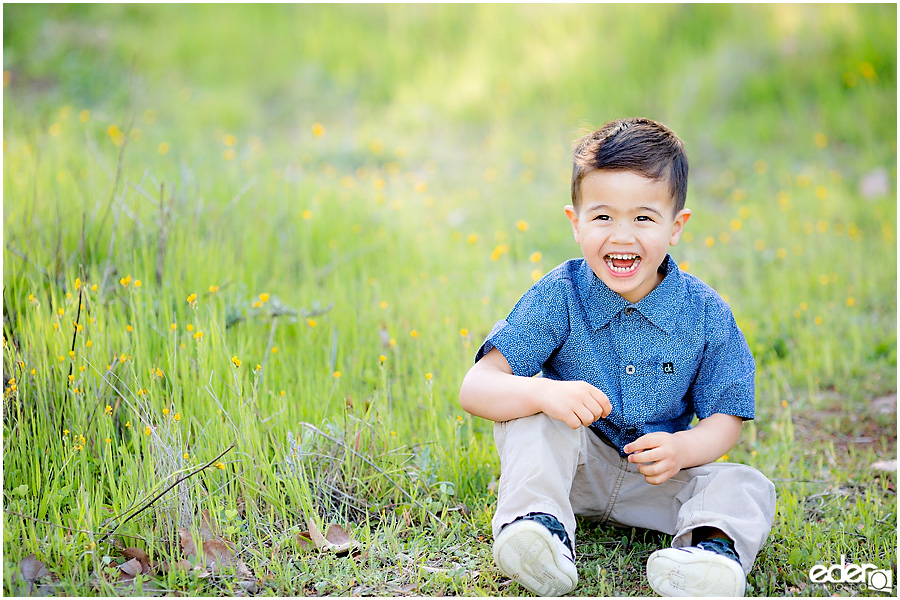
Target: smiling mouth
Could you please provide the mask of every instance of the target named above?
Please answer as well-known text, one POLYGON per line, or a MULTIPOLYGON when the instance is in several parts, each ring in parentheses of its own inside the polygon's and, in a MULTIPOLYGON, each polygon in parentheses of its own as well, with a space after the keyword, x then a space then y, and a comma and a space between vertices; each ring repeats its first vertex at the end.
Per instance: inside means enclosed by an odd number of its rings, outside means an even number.
POLYGON ((627 274, 637 269, 641 261, 641 256, 634 254, 611 254, 606 255, 604 259, 611 272, 618 274, 627 274))

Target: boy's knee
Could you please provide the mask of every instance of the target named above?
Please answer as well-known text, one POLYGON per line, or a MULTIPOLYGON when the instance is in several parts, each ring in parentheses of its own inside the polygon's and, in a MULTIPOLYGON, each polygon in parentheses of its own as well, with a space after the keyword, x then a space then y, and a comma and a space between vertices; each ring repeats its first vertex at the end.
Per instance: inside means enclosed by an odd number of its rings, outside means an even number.
POLYGON ((550 448, 562 452, 568 449, 576 452, 581 450, 584 444, 585 428, 573 429, 566 424, 542 413, 538 413, 533 415, 502 422, 495 423, 494 429, 495 441, 499 449, 510 444, 522 444, 529 449, 550 448))
POLYGON ((730 484, 734 486, 735 491, 739 489, 755 500, 768 517, 774 517, 776 499, 775 486, 763 473, 751 466, 742 464, 732 464, 729 471, 730 477, 730 484))

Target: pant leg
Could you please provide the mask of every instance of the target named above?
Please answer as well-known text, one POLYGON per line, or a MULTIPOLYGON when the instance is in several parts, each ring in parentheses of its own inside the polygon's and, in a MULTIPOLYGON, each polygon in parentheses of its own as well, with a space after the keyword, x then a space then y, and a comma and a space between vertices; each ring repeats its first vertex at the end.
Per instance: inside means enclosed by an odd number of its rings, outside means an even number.
POLYGON ((621 525, 651 529, 674 536, 673 547, 692 545, 691 532, 700 527, 714 527, 720 529, 733 540, 745 574, 749 572, 772 527, 775 511, 775 486, 757 470, 745 465, 730 463, 712 463, 683 470, 662 484, 654 485, 647 483, 634 464, 619 456, 618 451, 604 444, 596 435, 590 434, 587 443, 585 464, 572 484, 572 501, 574 513, 621 525))
POLYGON ((495 538, 503 526, 530 512, 544 512, 555 516, 562 524, 573 543, 575 539, 575 517, 569 497, 572 483, 579 465, 584 462, 586 443, 586 428, 571 429, 568 425, 541 413, 532 416, 496 423, 494 428, 495 442, 500 458, 501 470, 497 507, 492 523, 493 534, 495 538))
POLYGON ((683 500, 676 520, 673 547, 691 545, 691 532, 698 527, 711 527, 719 529, 734 541, 736 551, 746 574, 750 571, 757 555, 764 544, 773 525, 776 507, 776 498, 774 486, 760 471, 746 465, 731 463, 712 463, 681 471, 690 474, 690 480, 681 494, 683 500))

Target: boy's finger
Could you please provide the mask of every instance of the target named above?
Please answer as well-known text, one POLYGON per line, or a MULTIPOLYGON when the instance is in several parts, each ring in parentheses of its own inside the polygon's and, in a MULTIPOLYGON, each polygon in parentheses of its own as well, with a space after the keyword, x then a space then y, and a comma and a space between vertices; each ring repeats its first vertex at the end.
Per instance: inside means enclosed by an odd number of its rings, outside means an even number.
POLYGON ((651 450, 643 450, 645 451, 640 451, 629 454, 628 460, 633 463, 643 464, 644 463, 651 463, 655 462, 659 459, 655 457, 655 453, 651 450))
POLYGON ((599 407, 602 411, 599 418, 602 418, 609 415, 611 411, 611 404, 608 398, 601 390, 594 388, 595 391, 592 392, 592 398, 598 403, 599 407))

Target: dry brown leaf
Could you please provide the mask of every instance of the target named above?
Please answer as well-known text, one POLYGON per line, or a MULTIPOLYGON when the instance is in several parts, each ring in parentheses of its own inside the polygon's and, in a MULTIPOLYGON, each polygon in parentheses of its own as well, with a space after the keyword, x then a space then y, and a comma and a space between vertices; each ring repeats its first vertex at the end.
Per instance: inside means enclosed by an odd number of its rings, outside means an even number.
POLYGON ((133 558, 118 566, 121 571, 120 580, 125 580, 132 579, 137 575, 142 573, 143 569, 139 559, 133 558))
POLYGON ((180 527, 177 531, 184 556, 189 559, 197 554, 196 546, 192 536, 187 529, 180 527))
POLYGON ((326 550, 338 553, 347 552, 359 545, 358 542, 352 539, 348 531, 336 524, 330 524, 324 537, 312 519, 308 519, 309 532, 313 542, 317 548, 326 550))
POLYGON ((213 520, 208 509, 204 509, 201 513, 201 521, 199 531, 200 538, 205 541, 216 538, 216 532, 213 520))
POLYGON ((311 535, 309 531, 302 531, 304 532, 296 533, 295 540, 298 546, 302 550, 310 550, 315 548, 315 544, 312 540, 311 535))
POLYGON ((141 572, 146 574, 151 572, 150 557, 146 552, 138 548, 128 547, 123 550, 124 557, 137 560, 141 566, 141 572))
MULTIPOLYGON (((238 567, 239 563, 246 571, 246 568, 240 560, 235 557, 228 543, 223 540, 217 539, 203 542, 203 550, 206 561, 206 565, 209 570, 214 572, 221 567, 238 567)), ((239 572, 238 575, 245 576, 239 572)))
POLYGON ((19 562, 19 571, 23 579, 30 583, 35 582, 42 578, 50 575, 44 563, 36 558, 36 554, 31 554, 19 562))
POLYGON ((36 581, 51 576, 44 563, 36 558, 36 555, 32 554, 20 560, 18 572, 13 576, 14 580, 21 578, 26 584, 28 595, 36 595, 44 596, 48 595, 47 590, 48 586, 35 586, 36 581))
MULTIPOLYGON (((241 559, 234 555, 231 543, 221 538, 212 538, 210 539, 203 539, 202 544, 204 558, 203 567, 198 567, 201 572, 197 575, 202 578, 217 574, 224 568, 234 567, 236 576, 241 580, 237 582, 246 592, 254 593, 259 590, 252 572, 241 559)), ((179 528, 178 532, 183 552, 188 559, 197 555, 197 545, 194 538, 186 528, 179 528)), ((191 568, 190 563, 182 559, 174 568, 191 568)), ((206 528, 201 528, 201 534, 210 532, 208 524, 206 528)), ((205 511, 207 519, 209 513, 205 511)))

